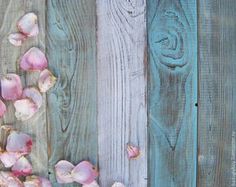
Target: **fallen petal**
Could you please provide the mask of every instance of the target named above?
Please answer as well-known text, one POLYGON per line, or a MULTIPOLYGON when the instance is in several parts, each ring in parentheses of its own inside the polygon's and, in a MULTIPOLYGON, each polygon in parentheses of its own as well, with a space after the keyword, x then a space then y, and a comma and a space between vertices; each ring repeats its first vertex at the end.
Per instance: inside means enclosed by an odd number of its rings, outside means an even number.
POLYGON ((20 78, 17 74, 8 74, 1 78, 1 91, 2 97, 6 100, 15 100, 21 97, 22 93, 22 86, 20 78))
POLYGON ((25 41, 26 37, 24 34, 20 33, 13 33, 9 35, 8 38, 9 42, 15 46, 21 46, 24 41, 25 41))
POLYGON ((74 181, 72 176, 71 173, 74 168, 74 165, 69 162, 65 160, 62 160, 58 162, 55 166, 55 171, 58 184, 59 183, 72 183, 74 181))
POLYGON ((32 173, 32 166, 28 160, 23 156, 22 157, 18 159, 11 169, 14 175, 18 177, 21 176, 26 176, 32 173))
POLYGON ((8 168, 14 165, 18 159, 22 156, 22 154, 15 152, 2 152, 4 153, 0 153, 0 159, 3 164, 6 168, 8 168))
POLYGON ((75 167, 72 171, 72 173, 71 171, 74 181, 75 181, 81 184, 89 184, 93 182, 98 175, 98 173, 94 167, 90 162, 86 161, 83 161, 81 162, 76 166, 75 167))
POLYGON ((30 99, 36 104, 38 109, 41 107, 43 100, 42 96, 38 90, 37 88, 33 87, 28 87, 30 88, 25 88, 23 91, 22 98, 26 98, 30 99))
POLYGON ((37 71, 37 70, 41 71, 47 68, 48 64, 47 59, 45 55, 39 48, 33 47, 32 47, 23 55, 20 61, 20 66, 23 70, 30 71, 37 71))
POLYGON ((95 181, 91 182, 93 183, 83 185, 82 187, 99 187, 98 183, 95 181))
POLYGON ((5 114, 6 110, 6 105, 2 102, 4 101, 0 100, 0 117, 4 117, 2 116, 5 114))
POLYGON ((119 182, 115 182, 112 186, 113 187, 125 187, 125 185, 119 182))
POLYGON ((3 187, 23 187, 23 185, 21 181, 11 173, 9 172, 0 171, 0 186, 3 187))
POLYGON ((16 152, 25 155, 31 152, 32 146, 32 138, 28 135, 24 133, 15 131, 12 131, 8 137, 7 140, 6 150, 9 152, 16 152))
POLYGON ((29 37, 37 36, 39 32, 38 22, 37 15, 35 13, 31 12, 26 14, 22 17, 21 17, 17 24, 17 26, 20 32, 29 37))
POLYGON ((18 120, 23 121, 30 119, 38 110, 38 106, 30 99, 20 99, 22 100, 18 100, 14 102, 14 106, 16 111, 15 110, 15 115, 18 120))
POLYGON ((51 87, 53 87, 56 82, 57 78, 47 69, 43 70, 40 74, 38 82, 38 86, 40 90, 40 92, 44 92, 48 91, 51 87))
POLYGON ((128 157, 129 159, 133 159, 137 158, 140 154, 140 151, 138 147, 130 145, 127 145, 127 149, 128 157))
POLYGON ((26 181, 24 183, 24 187, 52 187, 52 186, 51 182, 47 179, 46 178, 33 175, 32 176, 28 176, 26 177, 26 181))

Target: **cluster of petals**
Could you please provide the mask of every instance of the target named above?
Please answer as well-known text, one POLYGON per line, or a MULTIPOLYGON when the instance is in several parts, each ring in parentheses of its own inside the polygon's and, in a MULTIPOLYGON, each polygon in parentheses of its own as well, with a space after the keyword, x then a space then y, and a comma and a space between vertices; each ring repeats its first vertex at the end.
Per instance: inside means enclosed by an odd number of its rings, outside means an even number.
POLYGON ((11 170, 15 177, 16 176, 26 176, 32 173, 32 167, 30 163, 25 157, 27 155, 31 152, 32 146, 32 138, 28 135, 21 132, 19 132, 12 130, 9 135, 7 139, 7 142, 5 150, 1 150, 0 155, 0 159, 3 164, 6 168, 10 168, 11 166, 11 170))
MULTIPOLYGON (((7 74, 2 76, 0 81, 1 85, 1 93, 2 101, 0 98, 0 117, 3 117, 7 109, 4 100, 9 101, 13 101, 15 109, 15 115, 17 119, 22 121, 30 119, 39 109, 42 104, 42 97, 41 93, 47 92, 56 82, 56 77, 47 69, 48 65, 48 61, 43 51, 36 47, 31 47, 25 54, 21 56, 19 63, 20 68, 25 71, 36 71, 40 72, 37 87, 27 87, 23 89, 20 77, 16 74, 12 73, 7 74)), ((38 35, 39 31, 38 23, 38 19, 36 14, 32 12, 26 14, 19 19, 17 23, 18 32, 10 34, 8 39, 13 45, 18 46, 22 45, 23 41, 27 39, 27 37, 33 37, 38 35)))
POLYGON ((46 179, 42 177, 34 176, 28 176, 32 174, 32 166, 31 164, 25 156, 26 156, 31 152, 32 148, 32 138, 28 135, 24 133, 13 130, 10 130, 10 134, 8 135, 5 150, 1 149, 0 155, 0 159, 3 164, 6 168, 10 168, 11 172, 7 171, 0 171, 0 186, 4 186, 9 187, 7 186, 26 187, 34 186, 39 187, 51 187, 51 183, 46 179), (23 176, 27 176, 25 182, 22 183, 18 178, 23 176))
POLYGON ((96 179, 98 175, 98 171, 95 168, 91 163, 87 161, 83 161, 78 164, 75 166, 71 163, 65 160, 60 160, 55 166, 55 171, 58 184, 59 183, 69 183, 76 182, 81 184, 85 186, 83 187, 90 186, 98 186, 96 181, 94 180, 96 179))
POLYGON ((10 43, 16 46, 21 46, 25 40, 29 37, 33 37, 38 35, 39 31, 38 23, 38 19, 36 14, 32 12, 26 14, 18 20, 17 24, 18 32, 10 34, 8 37, 10 43))

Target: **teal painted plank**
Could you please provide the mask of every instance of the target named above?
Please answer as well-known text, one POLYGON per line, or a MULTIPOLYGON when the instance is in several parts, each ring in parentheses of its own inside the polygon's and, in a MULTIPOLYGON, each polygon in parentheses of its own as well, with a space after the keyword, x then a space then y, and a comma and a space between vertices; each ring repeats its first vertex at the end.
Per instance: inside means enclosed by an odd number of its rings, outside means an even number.
MULTIPOLYGON (((48 57, 50 64, 50 68, 55 73, 58 78, 58 82, 48 95, 48 123, 49 147, 48 151, 49 157, 49 162, 50 178, 55 186, 61 186, 56 184, 53 167, 61 159, 65 159, 75 164, 79 163, 82 160, 88 160, 97 165, 97 139, 96 116, 96 8, 96 4, 95 0, 81 0, 77 1, 73 0, 51 0, 47 2, 47 23, 46 48, 48 57)), ((65 186, 79 186, 77 184, 65 186)))
POLYGON ((147 17, 148 21, 149 69, 149 87, 148 91, 149 101, 149 160, 149 186, 152 187, 192 187, 196 186, 197 130, 197 107, 194 105, 197 101, 197 13, 196 0, 148 0, 148 12, 147 17))
POLYGON ((198 187, 236 187, 236 99, 235 95, 236 91, 236 65, 235 61, 236 57, 236 23, 235 19, 236 15, 236 4, 235 0, 199 0, 199 7, 199 78, 200 83, 199 88, 199 125, 198 129, 199 139, 199 144, 198 148, 199 152, 198 158, 199 162, 198 173, 198 187))

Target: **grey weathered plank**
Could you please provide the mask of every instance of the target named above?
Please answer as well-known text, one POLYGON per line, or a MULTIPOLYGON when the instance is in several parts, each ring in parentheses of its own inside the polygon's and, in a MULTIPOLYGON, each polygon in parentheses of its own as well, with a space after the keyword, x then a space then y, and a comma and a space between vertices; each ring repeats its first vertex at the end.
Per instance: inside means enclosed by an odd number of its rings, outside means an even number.
POLYGON ((149 51, 148 55, 149 59, 149 87, 148 91, 149 101, 149 109, 148 107, 149 117, 149 183, 149 187, 167 187, 171 186, 186 187, 192 187, 196 186, 197 129, 197 109, 194 105, 197 100, 197 13, 196 0, 148 0, 148 39, 149 51))
MULTIPOLYGON (((48 95, 48 109, 47 118, 48 124, 49 146, 48 150, 49 158, 49 169, 51 173, 50 178, 55 186, 61 186, 55 183, 54 166, 60 159, 65 159, 75 164, 86 159, 96 164, 97 160, 97 139, 96 116, 96 28, 96 4, 95 0, 81 0, 77 1, 73 0, 51 0, 47 2, 46 49, 51 68, 58 78, 58 82, 52 91, 48 95)), ((73 185, 78 187, 78 184, 73 185)))
POLYGON ((235 96, 236 86, 236 65, 235 61, 236 57, 236 24, 235 20, 236 14, 236 4, 234 0, 200 0, 199 3, 199 81, 199 122, 198 126, 199 148, 198 159, 199 163, 198 176, 198 187, 235 187, 236 185, 236 153, 235 149, 236 133, 236 101, 235 96))
MULTIPOLYGON (((10 1, 1 0, 0 3, 0 57, 1 61, 0 66, 0 70, 1 74, 12 73, 16 73, 20 74, 24 85, 27 86, 31 85, 35 85, 39 74, 35 72, 33 73, 24 72, 19 69, 18 59, 26 50, 32 46, 36 46, 44 50, 45 46, 45 0, 40 1, 34 0, 8 0, 10 1), (7 38, 9 34, 13 32, 17 32, 16 23, 18 19, 26 13, 31 11, 35 12, 38 16, 40 28, 40 34, 36 37, 28 39, 21 47, 16 47, 10 44, 7 38)), ((9 108, 7 113, 2 121, 2 125, 8 123, 13 124, 15 128, 22 131, 32 135, 34 142, 33 150, 30 156, 33 166, 33 170, 35 174, 39 174, 47 177, 47 163, 48 159, 47 154, 46 112, 45 96, 44 98, 44 103, 39 112, 31 119, 27 121, 23 122, 16 121, 16 119, 14 116, 14 110, 12 105, 9 101, 8 104, 9 108)))
POLYGON ((147 116, 146 89, 146 12, 146 0, 140 0, 125 1, 121 0, 115 1, 103 0, 97 0, 97 23, 98 27, 97 36, 97 70, 98 74, 97 85, 98 95, 97 99, 98 103, 98 129, 99 151, 98 149, 100 172, 100 183, 102 187, 108 187, 115 181, 123 182, 128 187, 143 187, 147 186, 147 116), (126 143, 131 143, 140 147, 142 153, 140 158, 136 160, 128 160, 126 150, 126 143))

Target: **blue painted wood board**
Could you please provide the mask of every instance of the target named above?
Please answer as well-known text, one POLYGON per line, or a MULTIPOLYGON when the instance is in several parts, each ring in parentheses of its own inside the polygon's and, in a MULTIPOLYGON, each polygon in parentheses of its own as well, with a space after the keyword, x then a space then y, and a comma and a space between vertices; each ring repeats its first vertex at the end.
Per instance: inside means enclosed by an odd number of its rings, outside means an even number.
POLYGON ((149 147, 149 187, 168 187, 176 186, 181 187, 183 186, 192 187, 196 186, 197 152, 197 109, 194 104, 197 103, 197 9, 195 0, 184 1, 180 0, 148 0, 147 18, 149 71, 148 89, 149 147))

